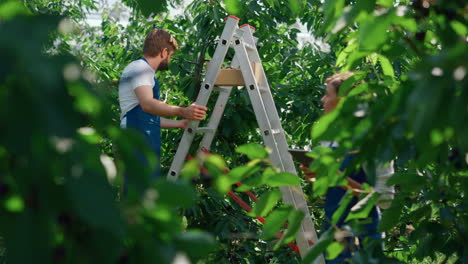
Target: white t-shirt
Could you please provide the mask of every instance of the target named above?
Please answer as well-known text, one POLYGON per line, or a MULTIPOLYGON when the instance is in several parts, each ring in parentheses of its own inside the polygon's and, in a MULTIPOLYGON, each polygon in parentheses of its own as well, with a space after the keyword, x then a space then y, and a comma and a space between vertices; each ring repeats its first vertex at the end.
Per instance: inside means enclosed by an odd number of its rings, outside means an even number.
POLYGON ((132 109, 139 104, 139 102, 134 90, 138 87, 143 86, 149 86, 152 88, 155 84, 154 77, 155 79, 155 70, 152 69, 146 61, 140 59, 130 63, 125 69, 120 79, 119 86, 119 100, 121 112, 121 121, 126 113, 132 109))

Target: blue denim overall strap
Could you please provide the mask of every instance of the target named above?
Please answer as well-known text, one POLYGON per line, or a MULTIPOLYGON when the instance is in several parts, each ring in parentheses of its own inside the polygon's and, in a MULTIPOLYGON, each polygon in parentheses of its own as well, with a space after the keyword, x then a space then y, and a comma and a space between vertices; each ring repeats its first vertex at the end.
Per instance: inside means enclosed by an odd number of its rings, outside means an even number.
MULTIPOLYGON (((153 179, 157 178, 159 175, 159 159, 161 151, 160 120, 159 116, 154 115, 144 112, 139 104, 132 109, 125 115, 127 119, 127 128, 131 128, 135 129, 142 134, 152 150, 154 151, 158 158, 157 167, 156 171, 153 172, 153 179)), ((159 83, 155 76, 155 84, 153 88, 153 98, 159 99, 160 94, 159 83)), ((138 157, 144 164, 148 164, 148 163, 143 153, 137 153, 138 157)), ((148 63, 144 57, 140 59, 148 63)))

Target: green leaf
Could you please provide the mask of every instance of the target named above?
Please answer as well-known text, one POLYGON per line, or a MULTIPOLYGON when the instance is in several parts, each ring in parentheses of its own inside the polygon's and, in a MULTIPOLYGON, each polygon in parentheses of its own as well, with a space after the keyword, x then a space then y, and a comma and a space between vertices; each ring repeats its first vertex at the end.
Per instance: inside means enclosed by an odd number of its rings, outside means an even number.
POLYGON ((385 7, 392 7, 394 3, 393 2, 395 1, 391 0, 377 0, 377 4, 385 7))
POLYGON ((292 12, 291 15, 291 17, 296 17, 300 15, 303 7, 303 0, 289 0, 289 6, 292 12))
POLYGON ((353 219, 360 219, 367 218, 370 212, 374 206, 380 194, 376 193, 370 193, 367 195, 355 205, 352 207, 350 212, 346 218, 345 221, 346 222, 353 219))
POLYGON ((205 256, 216 248, 216 242, 212 235, 206 232, 190 230, 186 232, 178 234, 175 238, 175 245, 180 249, 187 253, 191 258, 196 258, 205 256))
POLYGON ((280 245, 285 244, 291 242, 294 240, 297 233, 301 226, 302 220, 304 219, 305 213, 302 211, 298 210, 294 210, 289 214, 288 221, 288 227, 286 231, 281 239, 275 246, 276 250, 280 245))
POLYGON ((324 13, 324 21, 321 34, 325 33, 323 32, 328 32, 333 26, 338 18, 339 17, 340 17, 342 12, 345 5, 345 1, 343 0, 328 0, 330 1, 325 1, 323 5, 324 13))
POLYGON ((115 203, 114 196, 111 188, 104 174, 98 174, 92 170, 81 168, 77 168, 74 176, 67 179, 65 185, 67 193, 75 211, 80 217, 82 219, 90 225, 96 228, 106 230, 118 237, 123 236, 123 227, 120 219, 120 215, 115 203))
POLYGON ((468 30, 467 26, 460 22, 460 21, 455 20, 451 22, 450 25, 455 32, 460 36, 464 37, 468 35, 468 30))
POLYGON ((415 32, 418 30, 418 26, 415 20, 410 18, 399 17, 399 18, 394 20, 394 23, 403 27, 409 31, 411 32, 415 32))
POLYGON ((247 144, 240 146, 236 148, 236 152, 239 153, 244 154, 248 156, 248 158, 252 160, 257 158, 261 159, 269 157, 268 156, 268 154, 265 148, 261 145, 253 143, 249 144, 247 144))
POLYGON ((360 82, 366 77, 366 73, 361 71, 357 72, 356 72, 341 84, 338 96, 341 97, 349 93, 347 92, 354 87, 356 84, 360 82))
POLYGON ((158 14, 166 10, 167 8, 167 0, 136 0, 136 1, 138 5, 137 6, 140 10, 144 16, 148 17, 153 14, 158 14))
POLYGON ((270 191, 262 195, 258 201, 254 204, 253 209, 251 214, 255 216, 264 216, 268 214, 276 205, 281 198, 281 193, 279 190, 275 189, 275 190, 270 191))
POLYGON ((354 196, 352 190, 348 190, 345 195, 344 195, 340 201, 338 209, 333 213, 331 222, 336 225, 339 221, 348 207, 354 196))
POLYGON ((15 195, 8 198, 5 202, 5 206, 8 211, 16 213, 24 210, 24 203, 21 197, 15 195))
POLYGON ((430 217, 432 213, 432 209, 430 205, 425 205, 413 211, 408 215, 408 219, 411 221, 416 223, 420 221, 423 219, 430 217))
POLYGON ((345 65, 346 64, 346 60, 349 56, 351 54, 355 52, 358 48, 358 42, 356 42, 353 38, 353 40, 349 42, 347 46, 338 54, 335 65, 338 67, 341 67, 345 65))
POLYGON ((374 51, 378 49, 382 45, 387 41, 388 35, 387 31, 393 21, 395 16, 393 9, 386 14, 376 17, 373 19, 369 19, 362 23, 359 38, 359 44, 360 50, 369 51, 374 51))
POLYGON ((190 160, 185 163, 183 168, 181 172, 181 177, 186 180, 190 180, 190 179, 198 177, 200 174, 200 166, 197 160, 193 159, 191 160, 190 160))
POLYGON ((13 17, 20 15, 29 15, 31 14, 29 10, 24 6, 24 4, 19 1, 15 0, 10 0, 4 2, 0 4, 0 19, 8 20, 12 18, 13 17))
POLYGON ((351 90, 348 94, 348 96, 352 96, 359 95, 366 92, 369 88, 369 84, 366 82, 360 84, 351 90))
POLYGON ((390 230, 391 229, 399 222, 401 213, 402 213, 403 207, 402 201, 400 201, 394 200, 391 207, 388 209, 383 211, 381 220, 379 223, 378 228, 379 232, 385 232, 390 230))
POLYGON ((279 231, 284 227, 284 225, 288 219, 288 217, 290 213, 293 209, 290 207, 282 206, 272 211, 272 212, 266 219, 264 226, 263 231, 262 237, 265 239, 269 239, 274 238, 279 231))
POLYGON ((207 156, 205 162, 208 162, 213 164, 218 167, 218 168, 223 169, 227 168, 227 166, 224 160, 220 155, 212 154, 207 156))
POLYGON ((230 171, 227 175, 232 181, 234 183, 238 182, 245 178, 249 177, 260 170, 261 169, 259 166, 253 165, 247 165, 243 166, 237 167, 230 171))
POLYGON ((226 11, 229 13, 227 14, 236 15, 240 15, 242 11, 242 6, 239 0, 224 0, 224 2, 226 6, 226 11))
POLYGON ((267 178, 264 183, 269 186, 273 187, 286 186, 299 186, 301 181, 299 177, 298 176, 288 172, 282 172, 273 175, 267 178))
POLYGON ((316 260, 327 248, 334 240, 334 229, 330 228, 322 234, 318 242, 314 245, 312 247, 308 253, 303 259, 302 263, 305 264, 309 264, 316 260))
POLYGON ((326 259, 330 260, 334 259, 343 251, 345 247, 342 243, 338 242, 333 242, 327 247, 326 252, 326 259))
POLYGON ((196 195, 193 189, 189 184, 182 180, 173 182, 165 179, 159 179, 156 183, 157 196, 156 203, 160 203, 166 205, 174 207, 175 206, 180 206, 186 208, 191 206, 195 203, 196 195))
POLYGON ((337 33, 356 20, 358 21, 361 20, 361 17, 366 17, 366 13, 371 13, 375 7, 375 0, 360 0, 362 1, 357 1, 355 5, 345 7, 341 16, 337 21, 330 33, 336 34, 337 33))
POLYGON ((415 173, 407 173, 401 172, 403 173, 396 173, 389 179, 387 184, 390 185, 400 185, 401 190, 407 192, 411 192, 420 190, 420 188, 426 184, 427 180, 427 178, 419 175, 415 173))
POLYGON ((379 61, 382 68, 384 74, 391 77, 395 77, 395 75, 393 67, 391 63, 388 59, 388 58, 382 55, 379 55, 379 61))
POLYGON ((233 181, 232 178, 229 177, 229 173, 228 175, 220 175, 220 176, 216 178, 215 182, 214 186, 215 184, 216 191, 220 193, 220 194, 224 194, 228 192, 231 188, 232 184, 233 184, 239 181, 233 181))
POLYGON ((331 112, 322 116, 314 126, 311 133, 312 137, 313 140, 317 139, 323 135, 324 133, 333 122, 337 119, 339 112, 339 111, 334 110, 336 111, 331 111, 331 112))
POLYGON ((90 92, 83 84, 79 83, 70 83, 69 86, 70 94, 71 94, 76 97, 75 105, 78 110, 84 113, 93 114, 95 114, 101 110, 102 104, 97 97, 90 92))

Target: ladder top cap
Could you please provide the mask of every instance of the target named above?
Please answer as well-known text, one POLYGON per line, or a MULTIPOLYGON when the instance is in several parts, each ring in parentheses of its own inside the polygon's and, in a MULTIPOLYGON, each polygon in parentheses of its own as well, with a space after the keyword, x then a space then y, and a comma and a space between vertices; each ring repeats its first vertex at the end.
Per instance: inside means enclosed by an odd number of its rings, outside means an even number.
POLYGON ((237 17, 233 15, 230 15, 227 17, 223 19, 226 20, 229 18, 232 18, 238 21, 239 21, 241 20, 237 17))
POLYGON ((255 27, 252 26, 248 24, 244 24, 239 27, 242 28, 248 26, 253 30, 255 30, 255 27))

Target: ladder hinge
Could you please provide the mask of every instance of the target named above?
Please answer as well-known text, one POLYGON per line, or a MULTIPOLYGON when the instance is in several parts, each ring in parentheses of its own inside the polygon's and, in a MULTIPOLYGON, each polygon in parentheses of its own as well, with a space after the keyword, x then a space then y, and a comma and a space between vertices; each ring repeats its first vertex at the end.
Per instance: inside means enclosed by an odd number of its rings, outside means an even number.
POLYGON ((283 131, 280 129, 273 129, 269 130, 264 130, 264 135, 269 136, 267 135, 271 135, 269 134, 275 135, 279 134, 283 131))

